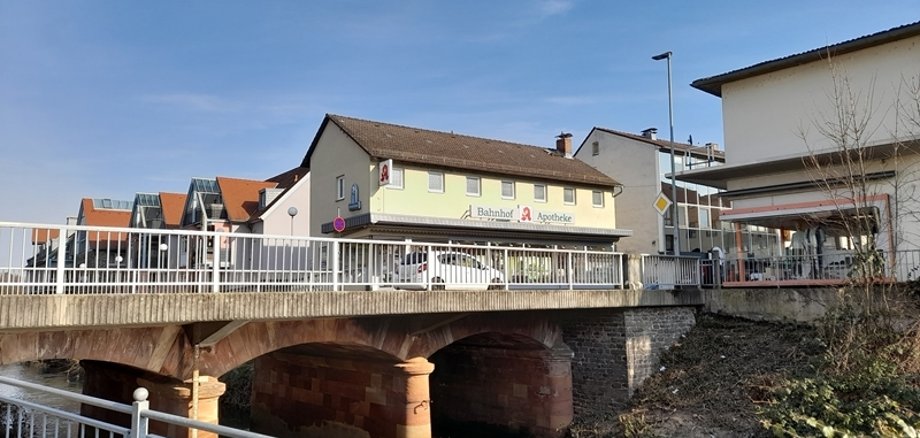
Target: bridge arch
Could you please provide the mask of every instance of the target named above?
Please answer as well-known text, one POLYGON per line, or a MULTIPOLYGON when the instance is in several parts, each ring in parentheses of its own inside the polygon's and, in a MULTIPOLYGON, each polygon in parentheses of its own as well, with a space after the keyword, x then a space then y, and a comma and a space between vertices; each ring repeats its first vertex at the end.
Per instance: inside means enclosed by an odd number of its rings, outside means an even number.
POLYGON ((171 372, 170 353, 180 349, 183 339, 180 326, 57 331, 29 332, 10 332, 0 334, 0 365, 51 359, 88 360, 122 365, 152 373, 175 377, 171 372))

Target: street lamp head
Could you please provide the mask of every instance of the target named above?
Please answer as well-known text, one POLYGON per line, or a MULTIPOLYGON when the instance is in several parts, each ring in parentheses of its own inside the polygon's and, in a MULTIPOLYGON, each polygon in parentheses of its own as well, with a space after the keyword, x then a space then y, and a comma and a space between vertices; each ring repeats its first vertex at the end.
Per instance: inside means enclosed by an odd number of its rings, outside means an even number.
POLYGON ((287 212, 292 218, 298 214, 298 210, 297 208, 292 206, 292 207, 289 208, 287 212))
POLYGON ((671 51, 668 51, 661 54, 652 57, 652 59, 657 61, 659 60, 668 59, 671 57, 672 53, 671 51))

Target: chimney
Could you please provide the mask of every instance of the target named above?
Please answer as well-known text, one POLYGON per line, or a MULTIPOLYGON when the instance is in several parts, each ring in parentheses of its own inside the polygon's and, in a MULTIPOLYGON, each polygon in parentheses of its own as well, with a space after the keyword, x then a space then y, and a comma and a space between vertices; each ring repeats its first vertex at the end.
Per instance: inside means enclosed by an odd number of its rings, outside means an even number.
POLYGON ((705 147, 714 150, 718 150, 719 145, 717 143, 709 142, 705 144, 705 147))
POLYGON ((563 155, 567 158, 572 158, 572 134, 570 133, 561 132, 556 138, 556 148, 559 153, 563 155))
POLYGON ((642 137, 652 140, 657 140, 657 128, 651 127, 653 128, 649 128, 642 131, 641 132, 642 137))

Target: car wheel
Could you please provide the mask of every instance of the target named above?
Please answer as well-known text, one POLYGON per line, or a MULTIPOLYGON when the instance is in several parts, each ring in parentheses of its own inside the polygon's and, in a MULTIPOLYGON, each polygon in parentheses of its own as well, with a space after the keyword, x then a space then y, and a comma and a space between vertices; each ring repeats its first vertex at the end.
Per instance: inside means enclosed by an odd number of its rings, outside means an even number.
POLYGON ((431 290, 445 290, 444 280, 439 277, 436 277, 431 280, 432 284, 431 286, 431 290))
POLYGON ((496 277, 491 280, 491 284, 488 286, 488 290, 498 290, 503 289, 504 285, 503 286, 503 281, 499 278, 496 277))

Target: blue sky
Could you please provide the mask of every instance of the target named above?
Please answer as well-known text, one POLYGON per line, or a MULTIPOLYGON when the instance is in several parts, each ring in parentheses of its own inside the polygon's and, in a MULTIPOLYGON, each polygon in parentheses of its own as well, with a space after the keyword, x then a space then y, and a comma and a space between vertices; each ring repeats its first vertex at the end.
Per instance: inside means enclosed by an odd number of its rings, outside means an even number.
POLYGON ((673 50, 676 140, 722 143, 720 100, 688 86, 693 80, 916 21, 920 16, 920 1, 676 1, 642 2, 557 0, 510 1, 292 1, 288 2, 216 1, 0 1, 0 220, 57 223, 76 213, 81 196, 133 199, 135 191, 186 191, 190 177, 222 175, 264 179, 298 165, 326 112, 545 146, 561 131, 572 132, 578 144, 594 125, 633 132, 654 126, 667 136, 666 63, 651 61, 651 55, 673 50))

